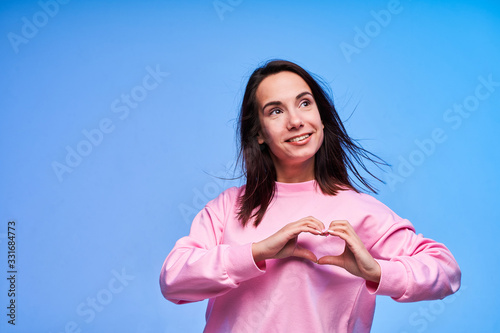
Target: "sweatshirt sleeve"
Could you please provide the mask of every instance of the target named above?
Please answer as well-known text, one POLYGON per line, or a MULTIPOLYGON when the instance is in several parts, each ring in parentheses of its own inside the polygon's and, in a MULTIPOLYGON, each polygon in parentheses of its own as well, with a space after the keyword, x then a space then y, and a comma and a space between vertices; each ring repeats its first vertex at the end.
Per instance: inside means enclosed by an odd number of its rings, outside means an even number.
POLYGON ((252 254, 252 244, 231 245, 221 244, 224 228, 224 212, 227 204, 227 193, 223 193, 217 198, 211 201, 194 219, 189 235, 178 240, 163 264, 160 276, 160 287, 163 295, 166 299, 178 304, 198 301, 224 294, 237 287, 244 281, 263 274, 265 267, 258 267, 254 261, 252 254))
POLYGON ((408 220, 402 219, 392 212, 385 222, 385 226, 389 225, 389 227, 369 250, 381 267, 381 279, 378 285, 372 282, 367 282, 367 286, 370 293, 380 295, 387 295, 399 302, 411 302, 425 300, 441 299, 455 292, 459 289, 461 281, 461 271, 454 257, 446 246, 431 239, 425 238, 420 234, 416 234, 413 226, 408 220))

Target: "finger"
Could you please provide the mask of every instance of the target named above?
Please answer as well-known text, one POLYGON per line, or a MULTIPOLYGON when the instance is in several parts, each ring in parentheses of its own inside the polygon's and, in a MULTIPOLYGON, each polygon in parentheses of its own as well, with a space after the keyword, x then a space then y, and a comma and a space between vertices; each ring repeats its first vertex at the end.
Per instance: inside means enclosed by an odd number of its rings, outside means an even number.
POLYGON ((344 238, 344 235, 348 235, 356 237, 357 235, 356 233, 348 221, 344 220, 338 220, 330 222, 330 227, 329 227, 327 231, 330 234, 344 238))
POLYGON ((317 262, 317 258, 315 254, 313 252, 298 245, 297 245, 292 254, 292 256, 304 258, 312 261, 316 263, 317 262))
POLYGON ((333 265, 343 267, 343 260, 341 256, 325 256, 318 259, 317 263, 323 265, 333 265))
POLYGON ((330 222, 329 229, 336 228, 344 228, 348 229, 351 228, 352 230, 352 227, 348 221, 346 220, 334 220, 330 222))
POLYGON ((322 230, 317 228, 317 226, 313 225, 306 224, 301 226, 297 229, 296 228, 296 233, 297 237, 300 233, 304 232, 308 232, 311 233, 315 235, 321 235, 323 231, 322 230))
POLYGON ((328 229, 327 232, 328 234, 339 237, 344 240, 347 240, 345 239, 349 238, 349 234, 346 231, 342 230, 337 230, 339 229, 334 230, 328 229))
POLYGON ((329 228, 327 231, 327 232, 332 233, 337 233, 341 234, 339 233, 348 234, 349 232, 349 230, 343 228, 335 227, 333 228, 329 228))
POLYGON ((325 227, 323 223, 319 220, 312 216, 310 216, 303 218, 298 221, 302 221, 302 222, 312 226, 314 225, 315 228, 321 232, 325 229, 325 227))
POLYGON ((307 232, 311 233, 315 235, 319 235, 323 232, 322 231, 318 229, 315 225, 305 224, 301 225, 299 225, 295 226, 291 231, 290 229, 290 235, 293 239, 293 237, 297 237, 300 233, 307 232))
POLYGON ((369 254, 364 244, 357 234, 356 234, 354 230, 346 232, 344 230, 338 231, 333 231, 329 230, 330 234, 338 237, 345 241, 346 245, 355 256, 358 259, 362 258, 362 256, 366 256, 366 254, 370 255, 369 254))
POLYGON ((309 218, 316 224, 321 231, 322 231, 326 228, 323 222, 314 217, 310 216, 309 218))
POLYGON ((349 248, 355 248, 361 245, 363 243, 362 242, 354 231, 350 232, 351 231, 347 230, 340 229, 342 230, 327 230, 330 235, 338 237, 345 241, 349 248))
POLYGON ((308 230, 307 231, 315 235, 323 235, 323 232, 317 229, 313 228, 308 228, 308 230))

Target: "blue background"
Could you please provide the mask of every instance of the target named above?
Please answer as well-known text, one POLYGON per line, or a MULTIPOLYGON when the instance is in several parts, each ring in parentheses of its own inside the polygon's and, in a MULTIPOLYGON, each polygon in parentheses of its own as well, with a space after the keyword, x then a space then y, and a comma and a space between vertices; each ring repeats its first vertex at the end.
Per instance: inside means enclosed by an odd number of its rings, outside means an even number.
POLYGON ((2 1, 0 8, 0 134, 1 167, 0 178, 0 331, 5 332, 200 332, 204 325, 205 302, 179 306, 164 300, 157 283, 162 263, 178 238, 188 234, 191 220, 203 205, 223 190, 242 181, 219 180, 216 176, 232 177, 236 152, 235 131, 238 108, 249 73, 270 57, 288 59, 323 77, 332 88, 335 103, 350 134, 392 165, 392 171, 378 172, 387 182, 376 197, 415 225, 418 232, 448 245, 463 270, 461 292, 442 301, 401 304, 379 296, 372 332, 490 332, 500 330, 498 279, 499 188, 500 60, 500 5, 495 1, 259 1, 255 0, 153 1, 2 1), (7 221, 16 221, 16 326, 7 324, 7 221))

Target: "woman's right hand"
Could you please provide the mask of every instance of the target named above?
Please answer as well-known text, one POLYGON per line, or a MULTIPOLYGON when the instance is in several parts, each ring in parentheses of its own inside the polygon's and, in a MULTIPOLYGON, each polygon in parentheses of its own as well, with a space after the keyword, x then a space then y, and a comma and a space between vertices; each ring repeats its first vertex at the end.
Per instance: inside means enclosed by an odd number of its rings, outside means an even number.
POLYGON ((259 242, 252 244, 252 253, 256 263, 268 259, 273 259, 284 258, 292 256, 304 258, 312 261, 316 263, 317 259, 314 253, 298 245, 297 240, 298 235, 303 232, 308 232, 315 235, 322 235, 325 228, 324 224, 320 221, 313 217, 309 216, 288 224, 271 236, 259 242))

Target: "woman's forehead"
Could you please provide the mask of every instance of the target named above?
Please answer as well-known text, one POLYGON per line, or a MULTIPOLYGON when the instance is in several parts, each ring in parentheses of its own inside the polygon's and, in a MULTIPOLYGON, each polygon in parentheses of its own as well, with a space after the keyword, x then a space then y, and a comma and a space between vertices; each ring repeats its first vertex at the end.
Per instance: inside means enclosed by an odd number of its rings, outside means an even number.
POLYGON ((286 100, 295 99, 300 94, 304 92, 312 92, 308 85, 304 80, 304 79, 297 74, 291 72, 285 71, 279 73, 270 75, 263 80, 258 87, 256 93, 256 97, 260 108, 261 107, 270 102, 276 101, 285 102, 286 100))

